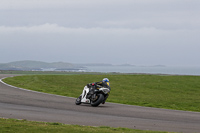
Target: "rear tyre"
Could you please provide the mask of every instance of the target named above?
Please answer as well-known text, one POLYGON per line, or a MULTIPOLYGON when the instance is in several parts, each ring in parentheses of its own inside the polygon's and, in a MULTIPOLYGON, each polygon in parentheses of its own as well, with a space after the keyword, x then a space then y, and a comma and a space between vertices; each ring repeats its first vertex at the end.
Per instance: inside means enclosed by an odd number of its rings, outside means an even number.
POLYGON ((102 103, 103 99, 104 101, 104 96, 105 95, 101 94, 96 95, 98 96, 98 99, 95 101, 91 101, 91 106, 96 107, 101 103, 102 103))
POLYGON ((81 104, 81 100, 82 96, 80 96, 76 99, 75 103, 76 105, 80 105, 81 104))

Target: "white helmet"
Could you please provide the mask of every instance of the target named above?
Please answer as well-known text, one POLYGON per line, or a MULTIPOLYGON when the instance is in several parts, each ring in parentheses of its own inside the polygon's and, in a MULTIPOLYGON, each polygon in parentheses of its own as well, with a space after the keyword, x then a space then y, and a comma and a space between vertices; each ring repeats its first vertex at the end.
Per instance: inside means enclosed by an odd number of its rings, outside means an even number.
POLYGON ((101 81, 105 82, 109 82, 109 79, 107 78, 105 78, 101 81))

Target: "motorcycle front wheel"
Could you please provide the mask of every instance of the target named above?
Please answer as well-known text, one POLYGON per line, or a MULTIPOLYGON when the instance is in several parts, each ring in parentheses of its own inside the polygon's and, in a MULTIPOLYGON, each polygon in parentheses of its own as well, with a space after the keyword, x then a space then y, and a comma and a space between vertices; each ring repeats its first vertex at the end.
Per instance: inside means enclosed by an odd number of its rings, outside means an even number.
POLYGON ((97 94, 98 97, 97 100, 93 101, 91 101, 91 106, 96 107, 101 103, 102 103, 102 102, 104 99, 104 95, 102 94, 97 94))
POLYGON ((80 96, 76 99, 75 103, 76 105, 80 105, 81 104, 81 100, 82 96, 80 96))

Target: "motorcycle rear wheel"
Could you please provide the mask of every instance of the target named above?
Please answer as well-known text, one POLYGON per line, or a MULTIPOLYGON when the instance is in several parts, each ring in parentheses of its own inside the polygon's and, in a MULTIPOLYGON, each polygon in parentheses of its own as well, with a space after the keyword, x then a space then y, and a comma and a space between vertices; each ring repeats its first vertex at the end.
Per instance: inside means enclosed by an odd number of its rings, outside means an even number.
POLYGON ((96 95, 98 96, 98 99, 95 101, 91 101, 91 106, 96 107, 101 103, 102 103, 103 99, 104 101, 104 96, 105 95, 101 94, 96 95))

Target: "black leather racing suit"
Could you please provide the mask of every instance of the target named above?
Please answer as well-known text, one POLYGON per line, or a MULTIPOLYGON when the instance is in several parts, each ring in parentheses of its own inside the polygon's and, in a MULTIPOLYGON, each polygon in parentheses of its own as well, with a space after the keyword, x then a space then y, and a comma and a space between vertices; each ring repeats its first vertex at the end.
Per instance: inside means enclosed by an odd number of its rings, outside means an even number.
MULTIPOLYGON (((100 82, 96 82, 88 84, 88 87, 92 86, 90 85, 95 85, 95 88, 98 89, 102 87, 107 88, 110 90, 111 90, 110 85, 110 83, 108 82, 98 81, 100 82)), ((109 93, 104 99, 103 104, 104 104, 107 99, 109 95, 109 93)))
MULTIPOLYGON (((101 82, 96 82, 96 85, 101 86, 105 88, 109 88, 107 89, 111 90, 110 85, 110 84, 111 83, 107 82, 99 81, 101 82)), ((104 98, 104 102, 103 100, 102 104, 105 104, 105 102, 107 99, 109 95, 109 94, 104 98)))
POLYGON ((95 82, 96 85, 99 85, 105 88, 107 88, 111 90, 110 87, 110 83, 108 82, 98 81, 100 82, 95 82))

